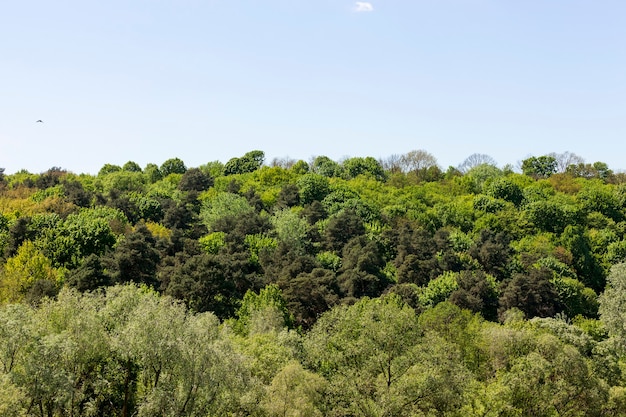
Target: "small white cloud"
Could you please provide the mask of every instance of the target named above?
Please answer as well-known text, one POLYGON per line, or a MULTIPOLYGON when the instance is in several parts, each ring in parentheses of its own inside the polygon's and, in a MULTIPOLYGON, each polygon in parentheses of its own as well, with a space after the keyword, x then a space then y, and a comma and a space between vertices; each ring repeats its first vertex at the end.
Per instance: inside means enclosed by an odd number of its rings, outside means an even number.
POLYGON ((356 2, 354 7, 354 11, 357 12, 371 12, 375 9, 374 8, 372 4, 368 2, 356 2))

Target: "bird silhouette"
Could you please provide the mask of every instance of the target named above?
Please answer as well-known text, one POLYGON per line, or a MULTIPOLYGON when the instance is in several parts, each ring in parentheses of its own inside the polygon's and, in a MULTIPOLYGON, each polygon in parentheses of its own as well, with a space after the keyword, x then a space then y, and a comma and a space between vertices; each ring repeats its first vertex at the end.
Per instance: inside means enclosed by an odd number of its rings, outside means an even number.
POLYGON ((43 123, 43 121, 42 120, 38 120, 35 122, 39 123, 43 123))

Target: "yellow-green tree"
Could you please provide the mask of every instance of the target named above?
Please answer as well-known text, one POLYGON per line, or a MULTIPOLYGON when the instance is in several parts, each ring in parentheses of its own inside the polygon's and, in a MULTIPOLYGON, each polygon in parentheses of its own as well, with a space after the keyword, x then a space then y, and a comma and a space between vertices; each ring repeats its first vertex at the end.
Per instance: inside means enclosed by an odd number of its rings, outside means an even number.
POLYGON ((27 293, 32 289, 35 283, 42 280, 46 280, 55 285, 58 283, 60 276, 59 272, 52 266, 51 261, 38 250, 31 241, 25 241, 20 247, 15 255, 7 260, 5 265, 0 274, 0 303, 14 303, 22 301, 27 293))

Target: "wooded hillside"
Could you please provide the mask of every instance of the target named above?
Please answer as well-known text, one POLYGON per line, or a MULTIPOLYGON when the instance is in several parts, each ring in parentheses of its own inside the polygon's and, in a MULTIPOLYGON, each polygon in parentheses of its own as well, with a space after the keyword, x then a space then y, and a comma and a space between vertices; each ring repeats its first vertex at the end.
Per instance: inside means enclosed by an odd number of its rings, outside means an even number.
POLYGON ((189 168, 178 157, 143 167, 131 161, 121 166, 106 164, 97 175, 77 174, 58 166, 38 175, 24 171, 0 177, 0 416, 204 416, 243 415, 276 416, 614 416, 626 414, 626 386, 622 374, 626 336, 626 175, 568 153, 529 157, 518 168, 498 168, 487 155, 472 155, 459 167, 442 170, 430 154, 420 150, 386 158, 356 157, 336 161, 321 155, 308 162, 285 159, 266 162, 262 150, 228 160, 189 168))

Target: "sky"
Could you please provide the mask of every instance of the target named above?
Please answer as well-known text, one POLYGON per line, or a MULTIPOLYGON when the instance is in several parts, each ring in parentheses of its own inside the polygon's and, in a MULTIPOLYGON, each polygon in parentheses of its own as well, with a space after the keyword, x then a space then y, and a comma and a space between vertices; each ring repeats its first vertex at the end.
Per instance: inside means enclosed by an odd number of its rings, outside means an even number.
POLYGON ((160 164, 171 158, 181 158, 189 168, 217 160, 224 162, 253 150, 264 150, 267 163, 276 157, 308 161, 321 154, 338 161, 348 157, 387 157, 421 149, 433 155, 442 169, 460 164, 471 154, 487 154, 501 166, 517 165, 527 157, 570 152, 590 163, 601 161, 617 172, 626 170, 626 6, 625 0, 375 0, 360 2, 341 0, 6 0, 0 2, 0 166, 9 174, 23 169, 36 174, 55 166, 77 173, 96 174, 104 164, 160 164))

